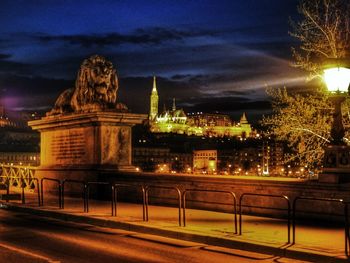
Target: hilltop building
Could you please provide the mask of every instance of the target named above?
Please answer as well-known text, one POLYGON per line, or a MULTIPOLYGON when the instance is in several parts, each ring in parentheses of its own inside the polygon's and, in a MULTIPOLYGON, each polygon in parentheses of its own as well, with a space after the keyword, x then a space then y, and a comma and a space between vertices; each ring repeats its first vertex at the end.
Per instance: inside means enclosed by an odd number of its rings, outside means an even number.
POLYGON ((228 115, 224 114, 199 112, 186 114, 183 109, 177 109, 175 98, 173 100, 173 104, 171 110, 164 109, 160 114, 158 111, 158 106, 159 100, 155 76, 153 79, 153 86, 150 98, 150 107, 149 120, 151 132, 158 133, 171 133, 191 135, 215 137, 221 137, 225 136, 230 137, 247 137, 251 136, 252 132, 251 126, 248 122, 244 112, 239 123, 234 123, 228 115))

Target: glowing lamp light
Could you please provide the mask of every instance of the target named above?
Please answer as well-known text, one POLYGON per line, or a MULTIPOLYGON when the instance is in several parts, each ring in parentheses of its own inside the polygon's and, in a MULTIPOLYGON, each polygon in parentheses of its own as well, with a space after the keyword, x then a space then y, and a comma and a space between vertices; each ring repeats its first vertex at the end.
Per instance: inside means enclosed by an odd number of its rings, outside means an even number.
POLYGON ((350 82, 350 69, 342 67, 338 67, 334 68, 324 69, 324 80, 327 86, 327 87, 330 92, 348 92, 348 90, 350 82))

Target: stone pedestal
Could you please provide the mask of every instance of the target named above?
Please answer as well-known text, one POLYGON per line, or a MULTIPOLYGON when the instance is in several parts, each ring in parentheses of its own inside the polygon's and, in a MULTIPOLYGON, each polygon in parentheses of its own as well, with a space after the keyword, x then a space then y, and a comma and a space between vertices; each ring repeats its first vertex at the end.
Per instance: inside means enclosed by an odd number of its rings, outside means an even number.
POLYGON ((324 165, 322 173, 319 176, 319 182, 324 183, 350 183, 350 147, 343 145, 329 145, 325 150, 324 165))
POLYGON ((122 113, 114 111, 97 111, 95 112, 64 114, 45 117, 39 120, 32 121, 28 122, 32 129, 40 131, 41 137, 41 164, 37 171, 37 175, 61 179, 68 178, 66 179, 96 180, 96 170, 107 169, 117 170, 121 171, 126 170, 134 170, 132 166, 131 131, 131 127, 142 122, 148 116, 143 114, 122 113))

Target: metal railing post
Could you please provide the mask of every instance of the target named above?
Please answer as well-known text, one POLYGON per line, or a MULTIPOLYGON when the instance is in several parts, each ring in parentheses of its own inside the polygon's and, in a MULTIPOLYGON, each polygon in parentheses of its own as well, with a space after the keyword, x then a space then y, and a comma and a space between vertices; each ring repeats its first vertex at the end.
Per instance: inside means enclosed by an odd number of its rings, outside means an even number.
POLYGON ((62 191, 62 184, 60 180, 59 179, 49 178, 44 177, 44 178, 41 179, 41 195, 42 207, 44 204, 44 185, 44 181, 49 181, 56 182, 58 186, 58 203, 59 209, 62 209, 62 197, 61 199, 62 191))
MULTIPOLYGON (((7 183, 7 195, 11 194, 10 193, 10 182, 8 178, 7 183)), ((6 199, 6 202, 9 202, 9 199, 6 199)))
POLYGON ((88 213, 86 212, 88 212, 87 196, 87 192, 88 186, 86 183, 84 186, 83 198, 84 200, 84 212, 88 213))
POLYGON ((182 196, 183 202, 183 226, 186 226, 186 193, 189 192, 202 192, 221 193, 225 193, 230 194, 233 198, 233 203, 234 209, 233 207, 234 217, 234 230, 236 235, 237 233, 237 219, 236 200, 236 196, 232 191, 216 190, 195 189, 187 189, 183 192, 182 196))
POLYGON ((22 194, 22 199, 21 197, 22 201, 22 204, 25 204, 25 193, 24 189, 25 185, 24 187, 24 182, 23 178, 21 178, 21 182, 22 194))
POLYGON ((66 183, 73 183, 82 185, 82 194, 84 205, 84 213, 85 211, 85 193, 84 195, 85 187, 85 181, 70 179, 64 179, 62 182, 62 209, 64 209, 65 203, 65 194, 64 196, 65 191, 65 187, 66 183))
MULTIPOLYGON (((85 203, 84 201, 85 206, 85 210, 84 212, 88 213, 89 211, 89 204, 90 190, 90 186, 93 185, 108 185, 113 186, 110 183, 106 182, 88 182, 86 183, 85 198, 85 203)), ((111 203, 113 203, 113 194, 112 197, 111 203)))
POLYGON ((149 221, 148 212, 148 188, 146 185, 145 190, 145 208, 146 220, 144 221, 149 221))
POLYGON ((239 235, 242 235, 242 199, 243 195, 241 195, 239 201, 239 206, 238 204, 239 208, 239 235))
POLYGON ((298 199, 298 197, 296 197, 293 201, 293 205, 292 209, 293 213, 292 218, 292 237, 293 235, 292 243, 293 245, 295 244, 296 234, 295 236, 296 220, 295 221, 296 213, 296 202, 298 199))
POLYGON ((182 195, 183 205, 183 214, 182 212, 183 218, 183 225, 185 228, 186 224, 186 194, 187 190, 185 190, 182 195))
POLYGON ((41 188, 40 186, 41 196, 41 206, 45 205, 44 204, 44 200, 43 187, 43 177, 40 182, 41 188))
POLYGON ((178 187, 157 186, 154 185, 149 185, 145 187, 145 192, 146 216, 146 221, 148 221, 148 213, 149 195, 149 190, 153 188, 164 189, 174 190, 177 192, 178 200, 178 223, 180 227, 181 225, 181 209, 182 205, 181 199, 182 197, 181 192, 178 187))
POLYGON ((116 197, 116 190, 114 185, 112 185, 112 205, 111 209, 112 213, 112 216, 116 216, 116 203, 117 201, 115 195, 116 197))
POLYGON ((40 186, 38 178, 32 178, 36 183, 37 190, 38 200, 38 206, 40 207, 41 204, 40 199, 41 198, 40 195, 40 186))
POLYGON ((349 239, 348 241, 349 236, 348 227, 348 219, 347 215, 348 211, 347 203, 344 202, 343 199, 324 198, 310 197, 304 196, 299 196, 294 199, 293 204, 293 227, 292 225, 293 231, 293 243, 291 244, 295 244, 296 236, 296 221, 297 201, 300 200, 318 201, 325 202, 335 202, 344 205, 344 217, 345 217, 344 221, 345 241, 345 253, 348 258, 348 245, 349 239))
POLYGON ((344 202, 344 213, 345 221, 344 219, 345 229, 345 253, 347 258, 349 258, 350 257, 349 252, 349 229, 348 212, 348 202, 344 202))
MULTIPOLYGON (((145 189, 144 185, 141 185, 142 190, 143 206, 143 221, 146 221, 146 209, 145 204, 146 200, 145 202, 146 197, 145 193, 145 189)), ((148 220, 148 212, 147 214, 147 222, 148 220)))
MULTIPOLYGON (((266 197, 277 198, 281 198, 287 201, 287 210, 288 214, 287 223, 287 244, 291 243, 290 242, 290 201, 288 197, 284 195, 275 195, 265 194, 247 193, 242 193, 239 200, 239 235, 242 235, 242 207, 243 197, 248 196, 255 196, 266 197)), ((263 207, 262 208, 269 209, 273 209, 275 208, 267 207, 263 207)))

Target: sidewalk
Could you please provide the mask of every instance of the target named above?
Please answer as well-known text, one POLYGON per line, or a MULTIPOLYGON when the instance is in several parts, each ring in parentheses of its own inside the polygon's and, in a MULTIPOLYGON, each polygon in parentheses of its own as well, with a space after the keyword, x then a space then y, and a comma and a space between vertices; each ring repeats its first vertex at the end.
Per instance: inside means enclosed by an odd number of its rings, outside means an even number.
POLYGON ((178 225, 178 208, 155 206, 149 205, 149 222, 144 222, 142 218, 142 204, 118 203, 117 210, 117 217, 111 215, 111 202, 89 200, 89 213, 83 213, 83 200, 75 198, 65 198, 65 209, 58 209, 58 197, 45 195, 44 207, 38 207, 37 195, 26 193, 26 204, 24 205, 17 201, 8 202, 0 201, 0 208, 35 214, 48 217, 108 227, 140 232, 219 246, 273 254, 277 256, 282 256, 315 262, 348 262, 344 252, 345 246, 344 229, 341 225, 324 227, 298 224, 296 228, 296 245, 287 244, 287 220, 274 219, 261 217, 243 215, 242 226, 242 235, 234 234, 234 216, 230 214, 198 210, 186 209, 186 227, 178 225))

